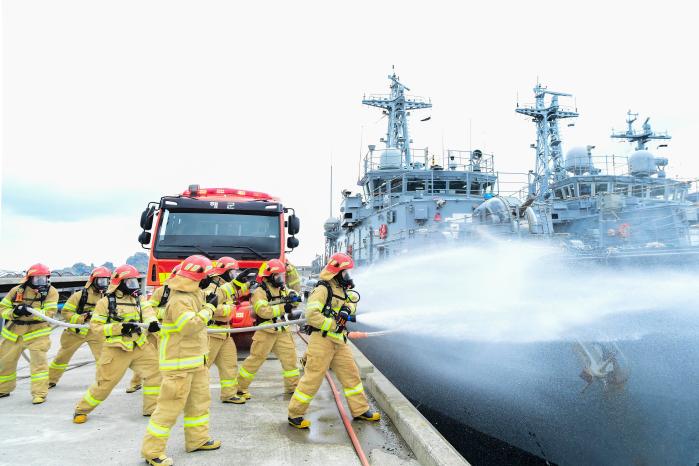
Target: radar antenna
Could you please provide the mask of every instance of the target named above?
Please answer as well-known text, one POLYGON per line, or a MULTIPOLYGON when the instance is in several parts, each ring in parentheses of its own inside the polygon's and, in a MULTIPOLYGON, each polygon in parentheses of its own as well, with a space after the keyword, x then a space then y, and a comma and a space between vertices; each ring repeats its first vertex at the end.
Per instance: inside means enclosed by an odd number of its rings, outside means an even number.
POLYGON ((653 132, 649 123, 650 117, 647 118, 642 125, 642 130, 638 132, 634 130, 633 125, 637 118, 639 113, 632 113, 630 109, 627 113, 627 120, 626 118, 627 130, 624 132, 621 131, 617 132, 612 131, 611 138, 624 139, 632 143, 636 143, 636 150, 646 150, 646 145, 649 140, 668 140, 672 138, 667 132, 657 133, 653 132))

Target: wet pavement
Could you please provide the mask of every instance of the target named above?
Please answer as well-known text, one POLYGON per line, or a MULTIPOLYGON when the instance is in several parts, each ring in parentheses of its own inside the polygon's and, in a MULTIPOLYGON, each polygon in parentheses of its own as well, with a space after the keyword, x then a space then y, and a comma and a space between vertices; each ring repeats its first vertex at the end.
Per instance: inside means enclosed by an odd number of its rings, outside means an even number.
MULTIPOLYGON (((73 407, 94 379, 95 366, 87 346, 83 345, 70 362, 78 366, 67 371, 56 388, 50 390, 47 402, 41 405, 32 405, 29 389, 29 370, 27 361, 19 359, 17 388, 10 397, 0 399, 0 464, 84 465, 105 464, 143 464, 139 452, 148 419, 141 415, 141 391, 126 395, 125 390, 131 375, 129 371, 107 400, 90 415, 87 424, 77 425, 72 423, 73 407)), ((210 432, 213 436, 224 443, 219 451, 185 453, 181 415, 173 429, 168 445, 168 454, 179 464, 185 465, 205 462, 210 465, 236 464, 279 465, 319 465, 323 464, 352 465, 360 464, 347 435, 328 384, 324 382, 306 417, 313 422, 310 432, 293 429, 286 421, 286 409, 290 395, 283 394, 281 364, 272 356, 262 367, 250 388, 253 398, 244 405, 221 404, 219 400, 218 371, 212 367, 211 388, 212 399, 210 432)), ((352 422, 370 463, 376 465, 417 465, 413 454, 385 416, 379 423, 352 422)), ((52 333, 53 346, 49 352, 50 360, 57 351, 60 329, 52 333)), ((300 357, 306 346, 296 338, 300 357)), ((242 361, 247 353, 241 351, 238 358, 242 361)))

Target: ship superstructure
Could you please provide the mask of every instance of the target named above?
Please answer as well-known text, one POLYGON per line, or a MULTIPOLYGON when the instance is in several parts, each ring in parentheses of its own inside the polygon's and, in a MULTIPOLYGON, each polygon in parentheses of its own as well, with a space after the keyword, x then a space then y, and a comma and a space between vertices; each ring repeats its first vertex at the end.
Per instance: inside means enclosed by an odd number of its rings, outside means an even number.
POLYGON ((471 151, 445 150, 439 157, 426 149, 413 149, 409 129, 410 112, 432 107, 430 99, 406 96, 408 90, 395 73, 388 76, 390 83, 390 94, 365 96, 362 104, 382 109, 388 120, 386 137, 381 139, 382 149, 370 144, 363 160, 363 176, 357 181, 363 192, 356 194, 344 190, 339 218, 330 218, 325 222, 326 255, 338 251, 350 253, 359 265, 370 263, 444 240, 458 241, 474 237, 484 228, 488 228, 490 233, 515 234, 527 234, 539 227, 532 210, 520 209, 521 203, 513 197, 499 196, 498 177, 494 167, 493 155, 477 149, 471 151))

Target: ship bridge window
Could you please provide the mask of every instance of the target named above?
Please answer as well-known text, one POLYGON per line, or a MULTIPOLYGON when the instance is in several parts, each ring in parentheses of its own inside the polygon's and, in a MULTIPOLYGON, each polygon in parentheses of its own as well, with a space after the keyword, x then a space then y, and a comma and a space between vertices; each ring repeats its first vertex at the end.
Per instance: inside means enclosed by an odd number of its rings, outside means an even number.
POLYGON ((402 182, 402 178, 395 178, 391 180, 390 185, 391 193, 398 193, 402 192, 402 188, 403 184, 402 182))
POLYGON ((424 191, 426 187, 425 179, 409 178, 407 181, 407 190, 410 192, 418 191, 419 190, 424 191))
POLYGON ((591 183, 579 183, 578 187, 579 189, 579 195, 582 196, 590 196, 592 187, 591 183))
POLYGON ((449 189, 455 194, 467 194, 467 183, 459 181, 452 181, 450 182, 449 183, 449 189))
POLYGON ((632 188, 632 196, 642 198, 647 196, 648 191, 648 187, 644 185, 633 185, 632 188))
POLYGON ((614 187, 614 193, 624 195, 628 195, 628 184, 622 183, 616 183, 614 187))
POLYGON ((563 189, 556 189, 554 192, 554 197, 558 199, 564 199, 563 189))
POLYGON ((595 194, 601 194, 609 192, 609 184, 607 183, 596 183, 595 186, 595 194))
POLYGON ((566 198, 569 197, 577 197, 576 190, 577 192, 576 185, 574 184, 572 185, 568 185, 563 187, 564 193, 566 198))
POLYGON ((674 190, 672 187, 667 187, 667 189, 663 186, 650 187, 650 197, 655 198, 666 198, 670 199, 673 198, 674 190), (665 196, 667 191, 667 197, 665 196))
POLYGON ((442 180, 434 180, 432 183, 432 193, 445 193, 447 188, 447 182, 442 180))

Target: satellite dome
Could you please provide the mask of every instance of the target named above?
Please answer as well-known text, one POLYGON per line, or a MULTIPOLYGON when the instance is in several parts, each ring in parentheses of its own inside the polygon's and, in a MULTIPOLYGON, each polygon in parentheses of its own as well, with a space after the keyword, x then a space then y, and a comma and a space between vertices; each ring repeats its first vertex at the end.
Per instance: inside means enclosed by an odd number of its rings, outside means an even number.
POLYGON ((577 175, 582 175, 586 173, 590 173, 594 168, 591 157, 591 155, 587 147, 583 146, 578 146, 570 149, 567 153, 565 159, 565 170, 577 175))
POLYGON ((630 175, 641 177, 647 177, 657 172, 655 157, 652 153, 646 150, 636 150, 630 157, 628 162, 630 175))

